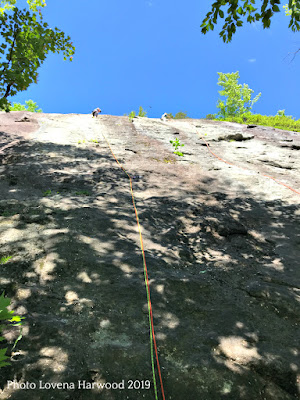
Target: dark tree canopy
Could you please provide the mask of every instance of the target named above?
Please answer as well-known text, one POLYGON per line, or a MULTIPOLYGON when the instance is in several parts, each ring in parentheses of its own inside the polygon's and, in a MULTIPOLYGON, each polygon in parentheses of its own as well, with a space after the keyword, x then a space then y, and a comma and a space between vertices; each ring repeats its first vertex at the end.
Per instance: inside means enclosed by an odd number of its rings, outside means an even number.
MULTIPOLYGON (((217 0, 212 5, 211 11, 207 13, 201 25, 201 30, 204 35, 210 30, 213 30, 219 18, 225 18, 225 22, 219 34, 223 41, 228 43, 232 40, 232 36, 236 31, 237 27, 241 27, 245 21, 250 23, 261 20, 264 28, 269 28, 271 24, 271 19, 275 13, 280 11, 280 4, 283 3, 279 0, 261 0, 259 3, 258 0, 231 0, 227 1, 223 0, 217 0)), ((288 5, 290 20, 289 27, 295 32, 300 30, 300 0, 289 0, 288 5)))

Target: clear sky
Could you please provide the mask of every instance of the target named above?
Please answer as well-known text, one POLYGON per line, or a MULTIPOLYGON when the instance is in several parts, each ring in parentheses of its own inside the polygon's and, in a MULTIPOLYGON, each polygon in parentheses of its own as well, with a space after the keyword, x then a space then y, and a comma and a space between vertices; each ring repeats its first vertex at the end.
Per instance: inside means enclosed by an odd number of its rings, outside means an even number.
MULTIPOLYGON (((289 19, 282 11, 273 17, 270 29, 263 29, 260 23, 247 24, 237 30, 230 44, 225 44, 218 35, 220 25, 205 35, 201 34, 200 24, 213 1, 205 0, 192 0, 185 2, 181 0, 133 0, 129 2, 118 0, 90 0, 86 2, 75 0, 47 0, 47 7, 42 10, 45 20, 53 27, 57 26, 71 37, 76 49, 73 62, 63 61, 63 54, 50 54, 39 71, 39 82, 10 100, 23 103, 32 98, 46 113, 88 113, 99 106, 104 114, 122 115, 141 106, 148 111, 148 117, 159 117, 165 112, 185 111, 191 118, 202 118, 208 114, 217 112, 216 105, 220 88, 217 84, 218 77, 217 72, 240 72, 240 83, 247 83, 255 95, 261 91, 262 95, 252 110, 259 114, 275 115, 279 109, 285 109, 287 115, 293 115, 296 119, 300 118, 299 96, 300 90, 300 52, 292 63, 290 53, 300 48, 300 33, 293 33, 288 27, 289 19)), ((19 4, 26 4, 25 0, 19 0, 19 4)))

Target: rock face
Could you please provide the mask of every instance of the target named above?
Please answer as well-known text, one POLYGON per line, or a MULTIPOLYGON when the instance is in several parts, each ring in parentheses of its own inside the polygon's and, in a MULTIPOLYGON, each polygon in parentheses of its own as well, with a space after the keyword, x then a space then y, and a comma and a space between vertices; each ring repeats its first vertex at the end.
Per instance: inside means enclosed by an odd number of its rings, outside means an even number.
MULTIPOLYGON (((96 120, 87 115, 30 114, 26 123, 22 114, 0 115, 0 287, 13 301, 12 306, 16 313, 25 317, 22 338, 13 351, 11 366, 1 369, 0 386, 4 388, 0 399, 71 399, 94 400, 155 399, 150 361, 149 320, 140 238, 132 202, 131 182, 140 223, 145 252, 160 365, 167 399, 295 400, 299 395, 299 305, 300 213, 299 202, 300 180, 299 134, 259 127, 248 128, 239 124, 200 120, 176 120, 163 122, 158 119, 118 117, 102 115, 96 120), (75 388, 24 390, 7 386, 7 380, 28 382, 75 382, 75 388), (84 380, 90 383, 125 382, 125 389, 82 390, 76 384, 84 380), (184 155, 176 155, 170 142, 177 139, 186 146, 180 148, 184 155), (137 381, 135 390, 129 389, 129 380, 137 381), (142 388, 149 379, 151 388, 147 390, 142 388)), ((15 330, 5 330, 4 335, 10 352, 19 332, 15 330)))
POLYGON ((231 235, 247 235, 247 230, 245 226, 239 222, 235 220, 226 217, 225 221, 221 221, 223 222, 217 224, 216 229, 216 230, 221 236, 226 237, 230 236, 231 235))
POLYGON ((16 134, 20 140, 20 137, 24 138, 28 138, 30 133, 36 131, 39 127, 39 125, 35 114, 27 112, 21 111, 15 111, 7 113, 3 111, 0 111, 0 141, 5 133, 10 135, 8 142, 11 142, 11 140, 16 134))
POLYGON ((226 140, 227 141, 237 141, 242 142, 240 141, 250 140, 254 138, 254 136, 253 135, 249 135, 238 133, 236 134, 231 134, 224 137, 220 137, 219 136, 218 141, 226 140))
POLYGON ((15 120, 15 122, 32 122, 35 120, 33 119, 32 119, 25 115, 26 116, 24 116, 20 119, 19 120, 15 120))

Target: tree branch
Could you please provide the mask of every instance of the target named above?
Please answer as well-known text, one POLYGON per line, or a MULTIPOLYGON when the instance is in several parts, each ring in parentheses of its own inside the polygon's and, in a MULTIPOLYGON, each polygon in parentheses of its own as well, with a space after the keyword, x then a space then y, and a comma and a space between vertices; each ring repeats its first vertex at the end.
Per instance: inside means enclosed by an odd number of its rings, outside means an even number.
POLYGON ((292 59, 290 63, 294 60, 297 54, 300 50, 300 47, 296 52, 295 51, 292 59))
POLYGON ((8 85, 6 89, 6 91, 3 97, 1 98, 7 98, 9 96, 12 85, 13 87, 14 82, 13 82, 9 84, 8 85))
POLYGON ((299 49, 292 53, 293 52, 289 52, 284 58, 284 60, 292 54, 293 54, 293 56, 290 62, 288 63, 291 64, 295 58, 298 52, 299 54, 300 50, 300 47, 299 49))

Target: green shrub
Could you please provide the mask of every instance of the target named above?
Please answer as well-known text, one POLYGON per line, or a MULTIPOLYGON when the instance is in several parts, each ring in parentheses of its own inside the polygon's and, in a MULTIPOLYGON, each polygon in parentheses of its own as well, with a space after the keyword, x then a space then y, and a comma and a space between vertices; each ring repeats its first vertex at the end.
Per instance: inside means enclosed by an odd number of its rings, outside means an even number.
MULTIPOLYGON (((0 327, 0 342, 5 340, 5 339, 1 334, 3 330, 7 325, 18 326, 22 325, 22 321, 23 317, 17 316, 13 316, 14 312, 15 311, 9 311, 7 307, 10 305, 11 301, 9 298, 5 298, 4 295, 4 291, 0 297, 0 323, 1 323, 0 327)), ((7 349, 8 348, 2 348, 4 349, 0 349, 0 368, 5 366, 10 365, 7 361, 9 357, 6 355, 7 349)), ((17 343, 22 337, 22 333, 20 331, 20 334, 14 344, 13 348, 15 347, 17 343)))
POLYGON ((207 114, 205 118, 209 120, 217 119, 216 118, 216 114, 207 114))
POLYGON ((174 118, 175 119, 186 119, 190 118, 188 117, 186 112, 178 111, 180 112, 177 112, 174 118))
POLYGON ((12 104, 14 105, 9 107, 9 111, 21 111, 38 112, 42 112, 42 109, 38 109, 38 107, 37 103, 32 100, 28 100, 24 102, 27 105, 23 105, 19 103, 14 103, 12 104))
POLYGON ((136 112, 135 111, 131 111, 128 115, 129 119, 132 119, 136 117, 136 112))
MULTIPOLYGON (((219 118, 219 120, 232 122, 236 122, 242 124, 249 124, 267 126, 279 129, 300 132, 300 120, 296 120, 291 116, 280 115, 272 116, 268 116, 257 114, 246 113, 239 116, 235 116, 224 118, 219 118)), ((284 111, 283 109, 279 111, 284 111)))
POLYGON ((21 104, 22 103, 16 103, 14 102, 12 106, 9 107, 9 111, 21 111, 26 110, 26 106, 21 104))
POLYGON ((137 116, 141 117, 145 117, 147 116, 147 112, 144 110, 143 109, 141 105, 139 108, 138 114, 137 115, 135 111, 132 111, 128 114, 124 114, 124 116, 128 116, 130 120, 131 120, 137 116))
POLYGON ((141 117, 147 117, 147 112, 144 110, 143 109, 141 105, 139 108, 138 116, 141 117))
POLYGON ((181 152, 177 151, 178 147, 183 147, 184 145, 183 143, 182 145, 177 137, 175 140, 170 140, 170 142, 173 146, 175 149, 174 154, 179 155, 177 156, 182 156, 185 155, 181 152))

